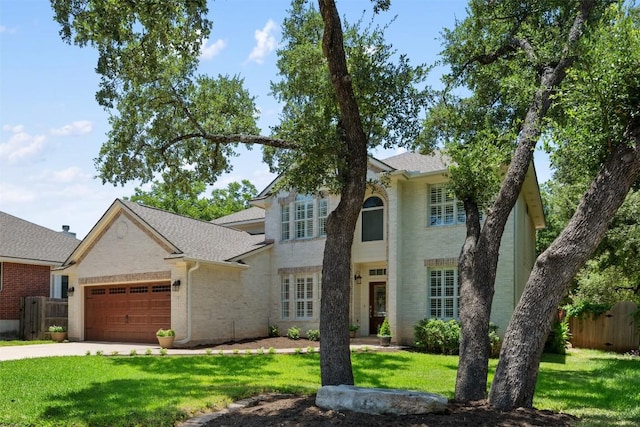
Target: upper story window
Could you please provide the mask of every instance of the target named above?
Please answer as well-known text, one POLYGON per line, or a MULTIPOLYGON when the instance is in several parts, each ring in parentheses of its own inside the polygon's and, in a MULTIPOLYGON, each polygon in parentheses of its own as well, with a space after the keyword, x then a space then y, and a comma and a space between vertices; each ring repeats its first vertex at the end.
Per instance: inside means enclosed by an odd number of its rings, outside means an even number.
POLYGON ((384 240, 384 204, 381 198, 376 196, 367 198, 362 207, 362 242, 384 240))
POLYGON ((328 199, 315 199, 314 197, 306 195, 298 195, 292 203, 288 203, 281 206, 281 241, 292 240, 326 236, 326 219, 328 215, 328 199))
POLYGON ((439 226, 461 224, 466 223, 466 214, 462 202, 458 201, 451 190, 444 184, 429 186, 429 226, 439 226))

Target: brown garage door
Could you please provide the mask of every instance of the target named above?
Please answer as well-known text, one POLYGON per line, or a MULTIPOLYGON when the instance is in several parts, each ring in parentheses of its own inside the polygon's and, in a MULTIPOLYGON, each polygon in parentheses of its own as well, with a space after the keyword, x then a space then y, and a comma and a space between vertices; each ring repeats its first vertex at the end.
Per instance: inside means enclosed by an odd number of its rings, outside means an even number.
POLYGON ((171 323, 171 284, 157 283, 149 284, 119 285, 88 287, 85 292, 85 340, 96 341, 145 342, 156 342, 155 333, 159 328, 169 328, 171 323))

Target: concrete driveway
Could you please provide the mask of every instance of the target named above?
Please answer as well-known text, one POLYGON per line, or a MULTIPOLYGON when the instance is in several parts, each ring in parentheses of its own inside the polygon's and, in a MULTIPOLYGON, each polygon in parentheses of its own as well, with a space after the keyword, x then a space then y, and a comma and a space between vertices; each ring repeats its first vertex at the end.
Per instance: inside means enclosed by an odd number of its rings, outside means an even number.
MULTIPOLYGON (((0 347, 0 361, 30 358, 64 356, 81 356, 86 355, 88 351, 94 356, 99 350, 105 355, 112 355, 116 352, 120 355, 129 355, 134 349, 138 355, 144 355, 149 348, 155 356, 160 354, 160 347, 156 344, 140 344, 124 343, 102 342, 65 342, 59 343, 27 345, 0 347)), ((167 353, 173 355, 183 354, 188 355, 205 354, 205 349, 168 349, 167 353)))

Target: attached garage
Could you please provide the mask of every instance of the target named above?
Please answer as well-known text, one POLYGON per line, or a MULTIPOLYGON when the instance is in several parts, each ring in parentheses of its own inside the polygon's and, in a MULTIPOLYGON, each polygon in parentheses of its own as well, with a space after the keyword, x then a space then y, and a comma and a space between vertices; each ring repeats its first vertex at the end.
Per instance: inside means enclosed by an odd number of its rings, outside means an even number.
POLYGON ((94 341, 146 342, 156 342, 155 334, 158 329, 171 327, 171 287, 169 282, 157 283, 99 286, 93 286, 85 288, 85 340, 94 341))

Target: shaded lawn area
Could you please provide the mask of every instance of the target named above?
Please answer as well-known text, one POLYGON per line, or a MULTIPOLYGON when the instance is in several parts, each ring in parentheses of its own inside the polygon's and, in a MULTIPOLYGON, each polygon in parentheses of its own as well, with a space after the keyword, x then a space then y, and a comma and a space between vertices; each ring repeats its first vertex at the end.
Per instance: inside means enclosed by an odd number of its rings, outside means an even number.
MULTIPOLYGON (((83 425, 102 426, 159 425, 169 426, 194 414, 220 409, 233 401, 265 392, 313 394, 320 385, 319 354, 291 355, 216 355, 164 357, 156 356, 91 356, 47 358, 0 362, 0 425, 83 425)), ((545 355, 538 384, 535 407, 565 412, 582 417, 581 426, 636 425, 640 423, 640 360, 596 351, 574 350, 567 356, 545 355)), ((440 393, 452 399, 458 357, 419 354, 411 352, 352 353, 353 367, 357 385, 371 387, 405 388, 440 393)), ((497 361, 491 360, 491 376, 497 361)))

